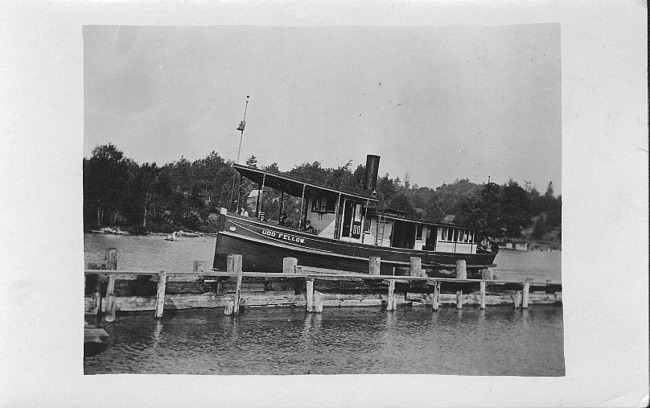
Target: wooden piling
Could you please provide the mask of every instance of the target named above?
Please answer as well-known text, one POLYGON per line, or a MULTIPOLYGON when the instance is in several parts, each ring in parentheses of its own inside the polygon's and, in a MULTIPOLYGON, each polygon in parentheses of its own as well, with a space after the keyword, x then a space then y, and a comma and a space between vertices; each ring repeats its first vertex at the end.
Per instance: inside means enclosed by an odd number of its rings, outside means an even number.
POLYGON ((234 254, 229 254, 227 258, 227 272, 237 274, 236 289, 234 298, 233 315, 238 315, 239 311, 240 304, 241 298, 241 289, 243 276, 242 265, 242 255, 234 254))
POLYGON ((525 282, 523 286, 523 290, 522 307, 524 309, 528 308, 529 300, 529 296, 530 282, 525 282))
POLYGON ((484 310, 486 306, 486 282, 482 281, 481 283, 480 281, 480 309, 484 310))
POLYGON ((94 304, 93 311, 92 313, 98 317, 100 316, 101 310, 102 298, 100 290, 101 282, 98 278, 94 294, 94 304))
POLYGON ((369 274, 372 275, 380 275, 380 272, 381 258, 377 256, 373 256, 369 257, 369 274))
POLYGON ((105 299, 106 299, 106 302, 104 320, 107 322, 112 322, 115 320, 116 310, 114 291, 115 281, 116 278, 115 275, 110 275, 109 277, 105 299))
POLYGON ((466 261, 462 259, 460 259, 456 261, 456 278, 459 279, 467 279, 466 261))
POLYGON ((159 279, 157 287, 157 295, 155 309, 155 313, 154 318, 162 318, 164 309, 165 295, 167 276, 165 271, 161 271, 159 274, 159 279))
POLYGON ((456 294, 456 305, 457 309, 462 309, 463 305, 463 294, 462 290, 458 290, 456 294))
POLYGON ((224 314, 227 315, 233 315, 234 309, 234 301, 230 299, 226 300, 225 301, 224 310, 224 314))
POLYGON ((514 295, 513 296, 513 306, 516 310, 517 309, 521 307, 522 299, 522 291, 515 291, 514 295))
POLYGON ((105 257, 105 265, 106 265, 105 269, 110 270, 117 270, 117 249, 115 248, 110 248, 106 250, 105 257))
POLYGON ((433 311, 438 311, 439 307, 439 297, 441 285, 441 282, 436 282, 434 285, 434 290, 432 302, 433 311))
POLYGON ((388 291, 387 308, 388 311, 396 310, 396 303, 394 290, 395 288, 395 280, 391 279, 389 283, 388 291))
MULTIPOLYGON (((100 275, 96 275, 96 279, 93 296, 94 302, 94 306, 92 312, 95 315, 99 318, 102 310, 101 309, 102 299, 101 290, 101 286, 102 280, 100 275)), ((94 263, 88 263, 88 269, 94 270, 105 269, 105 265, 101 265, 94 263)))
MULTIPOLYGON (((104 318, 106 322, 111 322, 115 321, 116 309, 114 291, 116 276, 113 274, 109 276, 106 294, 106 301, 105 316, 104 318)), ((105 253, 106 269, 109 270, 117 270, 117 248, 108 248, 105 253)))
POLYGON ((297 273, 297 259, 292 257, 286 257, 284 258, 283 259, 283 273, 293 274, 297 273))
POLYGON ((410 276, 416 276, 414 277, 422 276, 421 259, 420 257, 410 257, 410 276))
POLYGON ((314 290, 313 288, 314 284, 314 280, 312 279, 307 279, 306 282, 306 311, 309 313, 313 312, 313 306, 314 290))
POLYGON ((315 291, 314 294, 314 312, 317 313, 322 313, 323 309, 323 295, 321 292, 315 291))

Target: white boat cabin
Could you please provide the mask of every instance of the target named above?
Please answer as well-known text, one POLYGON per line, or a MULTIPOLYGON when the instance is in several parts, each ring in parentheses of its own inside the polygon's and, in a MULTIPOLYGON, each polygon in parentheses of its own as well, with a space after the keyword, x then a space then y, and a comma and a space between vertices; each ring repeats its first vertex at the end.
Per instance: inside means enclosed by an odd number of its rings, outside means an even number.
POLYGON ((389 211, 378 213, 370 202, 348 197, 342 197, 339 217, 342 227, 337 231, 336 197, 329 198, 325 195, 308 197, 306 218, 316 230, 317 235, 328 238, 338 239, 348 242, 354 242, 387 247, 454 253, 462 253, 475 254, 477 247, 477 233, 475 229, 444 224, 436 224, 405 219, 399 212, 389 211))
MULTIPOLYGON (((243 176, 259 184, 259 193, 263 194, 264 188, 269 187, 301 199, 302 214, 299 226, 301 230, 308 220, 314 229, 314 233, 321 237, 378 246, 450 253, 476 254, 477 250, 477 231, 471 228, 439 223, 431 223, 406 219, 403 213, 395 211, 377 211, 378 200, 373 197, 345 192, 296 180, 287 176, 235 164, 236 170, 243 176)), ((255 213, 263 213, 263 209, 259 210, 255 213)))

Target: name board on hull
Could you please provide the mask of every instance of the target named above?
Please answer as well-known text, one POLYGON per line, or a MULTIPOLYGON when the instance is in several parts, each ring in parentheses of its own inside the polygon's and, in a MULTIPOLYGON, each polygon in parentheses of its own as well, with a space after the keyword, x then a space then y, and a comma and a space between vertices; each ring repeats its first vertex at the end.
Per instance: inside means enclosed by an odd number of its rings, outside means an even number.
POLYGON ((305 244, 304 238, 299 237, 289 234, 282 232, 266 229, 262 229, 261 234, 269 237, 287 241, 300 244, 305 244))

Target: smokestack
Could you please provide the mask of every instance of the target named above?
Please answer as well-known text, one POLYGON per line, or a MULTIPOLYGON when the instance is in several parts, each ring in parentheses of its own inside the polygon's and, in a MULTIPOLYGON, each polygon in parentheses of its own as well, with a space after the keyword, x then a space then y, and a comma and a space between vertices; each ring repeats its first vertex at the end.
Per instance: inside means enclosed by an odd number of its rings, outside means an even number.
POLYGON ((374 155, 367 155, 367 160, 365 170, 365 178, 364 182, 363 189, 371 191, 373 196, 376 196, 376 187, 377 181, 380 156, 374 155))

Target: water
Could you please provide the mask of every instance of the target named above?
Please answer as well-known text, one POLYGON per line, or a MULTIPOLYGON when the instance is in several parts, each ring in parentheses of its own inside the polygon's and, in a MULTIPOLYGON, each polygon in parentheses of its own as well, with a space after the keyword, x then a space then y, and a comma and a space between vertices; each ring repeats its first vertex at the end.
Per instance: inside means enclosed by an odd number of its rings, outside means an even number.
MULTIPOLYGON (((177 241, 165 241, 163 236, 122 236, 106 234, 86 234, 84 241, 85 262, 103 263, 105 249, 113 247, 118 249, 118 269, 127 270, 139 270, 192 271, 193 261, 198 260, 204 261, 211 268, 217 238, 209 236, 181 238, 177 241)), ((529 278, 539 282, 550 280, 557 282, 561 282, 561 251, 532 251, 524 252, 503 250, 496 256, 494 273, 498 279, 519 281, 529 278)))
POLYGON ((211 236, 191 237, 182 237, 175 241, 165 241, 163 236, 123 236, 107 234, 86 234, 84 238, 84 252, 86 264, 90 262, 100 263, 104 262, 104 256, 106 248, 118 248, 118 269, 125 270, 144 270, 153 271, 162 270, 178 272, 192 272, 193 261, 198 260, 204 261, 211 268, 214 255, 216 238, 211 236))
MULTIPOLYGON (((296 374, 439 374, 492 376, 564 376, 562 307, 558 306, 531 305, 528 310, 514 310, 512 306, 457 309, 445 306, 435 313, 426 307, 401 307, 394 313, 377 307, 361 308, 327 308, 319 315, 306 314, 303 308, 247 308, 236 320, 223 315, 223 311, 206 309, 166 313, 163 319, 156 321, 150 313, 120 315, 114 323, 100 324, 109 334, 110 346, 106 352, 84 359, 84 373, 253 374, 279 375, 296 374)), ((117 247, 119 269, 166 270, 191 270, 193 260, 205 260, 210 266, 214 248, 215 237, 186 238, 176 242, 166 242, 161 236, 142 237, 87 235, 85 242, 85 262, 102 262, 105 248, 117 247)), ((499 278, 519 279, 523 276, 531 276, 536 280, 560 280, 560 252, 513 252, 503 251, 497 258, 499 278)))

